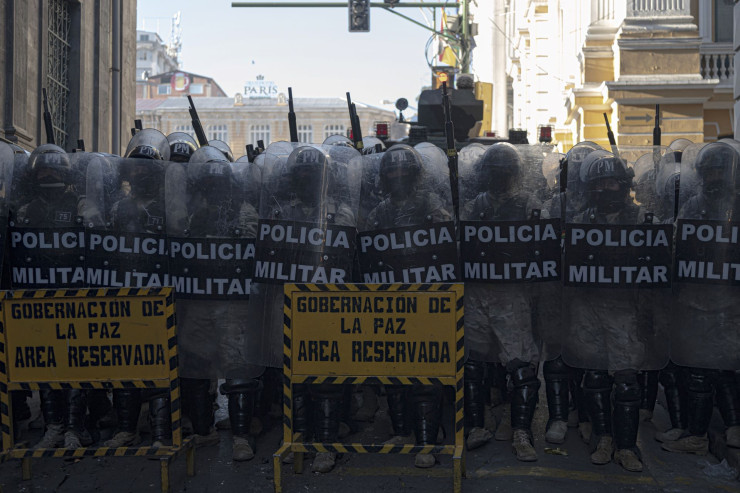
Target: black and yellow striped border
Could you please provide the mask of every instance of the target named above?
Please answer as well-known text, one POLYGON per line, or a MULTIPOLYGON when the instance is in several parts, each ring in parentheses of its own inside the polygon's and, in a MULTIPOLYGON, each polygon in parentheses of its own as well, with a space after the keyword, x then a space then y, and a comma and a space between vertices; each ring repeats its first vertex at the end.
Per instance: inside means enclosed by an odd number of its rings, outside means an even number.
POLYGON ((192 439, 188 438, 183 441, 182 445, 178 447, 174 446, 154 447, 149 446, 141 447, 126 447, 112 448, 108 447, 86 448, 82 448, 71 450, 60 448, 30 449, 25 449, 17 448, 6 451, 8 458, 16 459, 33 458, 68 458, 91 457, 121 457, 144 456, 172 457, 177 455, 188 447, 193 446, 192 439))
POLYGON ((284 289, 283 388, 284 435, 283 444, 273 457, 276 491, 280 490, 280 457, 288 451, 297 452, 377 453, 386 454, 394 453, 407 454, 425 453, 450 454, 455 460, 454 483, 455 491, 460 491, 462 470, 462 455, 464 439, 464 382, 463 375, 465 355, 464 346, 464 290, 462 284, 438 283, 440 284, 285 284, 284 289), (418 291, 449 292, 454 293, 456 312, 456 338, 455 377, 421 377, 405 376, 383 377, 375 376, 293 375, 291 358, 292 346, 292 293, 297 292, 420 292, 418 291), (355 443, 348 444, 338 443, 302 443, 300 435, 293 435, 292 426, 292 385, 297 383, 308 384, 326 383, 331 384, 354 384, 365 383, 395 385, 455 385, 455 445, 429 446, 405 445, 371 445, 355 443))
POLYGON ((45 290, 23 290, 3 291, 0 301, 7 299, 41 299, 115 297, 164 297, 167 338, 167 356, 169 364, 169 374, 167 379, 79 382, 8 382, 4 313, 0 302, 0 366, 0 433, 2 437, 2 452, 0 452, 0 462, 10 459, 24 459, 54 457, 60 458, 93 456, 102 457, 160 456, 164 459, 174 457, 184 450, 193 448, 190 440, 183 441, 181 426, 181 405, 178 363, 177 332, 175 314, 175 300, 172 287, 158 287, 156 288, 101 288, 45 290), (14 449, 9 390, 68 389, 73 388, 89 389, 168 388, 171 402, 172 447, 123 447, 115 448, 103 447, 72 450, 62 449, 14 449))

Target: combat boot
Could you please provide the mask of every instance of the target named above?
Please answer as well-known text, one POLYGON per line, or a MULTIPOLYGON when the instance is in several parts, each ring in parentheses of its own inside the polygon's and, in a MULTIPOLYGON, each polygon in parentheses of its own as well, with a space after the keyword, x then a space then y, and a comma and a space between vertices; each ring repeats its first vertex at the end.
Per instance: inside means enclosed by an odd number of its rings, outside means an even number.
POLYGON ((476 428, 471 429, 466 440, 466 446, 467 450, 473 450, 478 448, 484 445, 493 438, 493 435, 488 429, 475 427, 476 428))
POLYGON ((613 451, 613 444, 611 436, 602 436, 600 438, 595 451, 591 455, 591 461, 593 464, 600 465, 608 464, 611 460, 612 455, 613 451))
POLYGON ((699 455, 706 455, 709 450, 709 441, 706 435, 700 436, 689 435, 674 441, 666 441, 661 446, 662 449, 670 452, 685 453, 691 453, 699 455))
POLYGON ((659 432, 655 434, 656 441, 661 442, 670 442, 675 441, 681 438, 684 434, 685 430, 678 428, 672 428, 664 432, 659 432))
POLYGON ((512 449, 518 460, 528 462, 537 461, 537 454, 530 440, 529 433, 525 430, 517 429, 513 431, 512 449))
POLYGON ((730 426, 726 431, 726 442, 728 446, 735 448, 740 448, 740 426, 730 426))
POLYGON ((568 422, 564 421, 554 421, 550 426, 545 435, 545 440, 549 443, 556 444, 560 444, 564 443, 568 428, 568 422))
POLYGON ((60 424, 49 424, 44 435, 40 441, 36 444, 35 448, 41 449, 42 448, 55 448, 63 446, 65 442, 64 425, 60 424))
POLYGON ((626 470, 630 472, 641 472, 643 469, 643 465, 637 454, 633 451, 628 449, 617 450, 614 454, 614 462, 622 466, 626 470))
POLYGON ((336 453, 330 452, 321 452, 316 454, 316 456, 313 461, 311 467, 312 472, 324 473, 328 473, 334 468, 336 461, 336 453))
MULTIPOLYGON (((254 453, 253 447, 248 437, 234 436, 232 446, 232 459, 235 461, 248 461, 254 458, 255 454, 254 453)), ((215 434, 217 432, 214 430, 215 434)))

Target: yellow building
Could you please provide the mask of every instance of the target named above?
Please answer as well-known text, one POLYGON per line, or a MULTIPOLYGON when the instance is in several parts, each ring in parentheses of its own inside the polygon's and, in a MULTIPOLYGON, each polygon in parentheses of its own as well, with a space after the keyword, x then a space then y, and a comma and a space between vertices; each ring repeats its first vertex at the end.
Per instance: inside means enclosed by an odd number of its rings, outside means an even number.
MULTIPOLYGON (((225 141, 231 148, 235 156, 244 155, 247 143, 255 146, 260 139, 268 146, 272 141, 290 141, 288 122, 288 103, 284 94, 279 93, 274 97, 250 98, 238 93, 233 97, 201 97, 195 100, 199 117, 208 138, 225 141)), ((339 134, 347 135, 350 125, 346 100, 338 98, 295 98, 294 103, 299 141, 307 143, 321 143, 328 135, 339 134)), ((137 99, 136 117, 142 120, 144 128, 156 128, 166 134, 176 131, 182 131, 192 134, 191 119, 188 110, 188 100, 184 97, 172 97, 165 99, 137 99)), ((374 122, 382 121, 389 122, 395 118, 394 112, 356 102, 363 136, 373 135, 374 122)))
POLYGON ((505 36, 505 59, 509 88, 508 124, 512 127, 527 129, 531 140, 540 125, 554 125, 554 136, 563 151, 582 140, 592 140, 602 145, 609 144, 603 116, 605 112, 620 145, 647 145, 652 143, 655 105, 660 104, 663 145, 682 137, 698 142, 711 141, 734 135, 734 96, 733 4, 722 0, 495 0, 504 8, 494 19, 505 36))

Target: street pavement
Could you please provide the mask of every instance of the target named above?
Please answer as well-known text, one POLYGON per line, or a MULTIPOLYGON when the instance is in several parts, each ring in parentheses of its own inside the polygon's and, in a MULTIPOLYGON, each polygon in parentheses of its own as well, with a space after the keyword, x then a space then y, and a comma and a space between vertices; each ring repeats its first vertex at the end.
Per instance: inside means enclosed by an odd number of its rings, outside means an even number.
MULTIPOLYGON (((565 443, 558 446, 567 456, 546 454, 543 449, 554 446, 543 441, 548 411, 542 391, 533 429, 539 458, 538 462, 526 463, 516 461, 509 443, 492 441, 482 448, 466 453, 467 477, 462 481, 465 493, 502 491, 549 492, 694 492, 713 491, 740 492, 740 482, 731 477, 716 477, 724 471, 712 455, 702 456, 674 454, 662 451, 653 437, 656 431, 667 428, 668 420, 660 398, 652 422, 641 423, 639 437, 645 468, 643 473, 628 473, 617 465, 594 466, 590 463, 587 445, 582 442, 576 429, 570 429, 565 443)), ((450 456, 439 456, 439 463, 432 469, 418 469, 413 466, 414 457, 410 455, 344 454, 331 474, 310 473, 310 458, 306 458, 304 473, 294 474, 291 465, 283 465, 283 483, 285 492, 377 493, 404 492, 452 492, 452 460, 450 456)), ((19 460, 0 465, 0 483, 3 493, 20 492, 159 492, 160 488, 158 460, 109 457, 68 460, 52 458, 33 460, 31 481, 22 481, 19 460)), ((184 454, 172 461, 172 492, 273 492, 272 453, 279 447, 283 429, 277 421, 259 439, 256 457, 250 462, 236 463, 231 460, 230 432, 222 431, 219 445, 198 449, 196 453, 196 476, 186 478, 184 454)), ((363 431, 343 441, 348 442, 379 443, 388 438, 390 423, 383 403, 373 423, 365 423, 363 431)), ((40 432, 26 432, 26 437, 33 442, 40 432)), ((222 406, 217 416, 224 417, 225 400, 220 399, 222 406)), ((499 416, 503 408, 499 407, 491 412, 499 416)), ((449 416, 445 428, 451 430, 452 424, 449 416)), ((444 443, 453 443, 450 432, 444 443)))

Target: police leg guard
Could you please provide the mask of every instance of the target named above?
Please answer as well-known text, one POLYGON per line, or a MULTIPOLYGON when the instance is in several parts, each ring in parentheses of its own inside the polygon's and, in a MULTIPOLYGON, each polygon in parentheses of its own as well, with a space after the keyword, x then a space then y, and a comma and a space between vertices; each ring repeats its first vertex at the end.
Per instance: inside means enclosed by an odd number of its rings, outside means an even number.
POLYGON ((735 373, 732 371, 720 371, 716 376, 716 381, 715 385, 717 406, 727 428, 740 425, 740 395, 735 378, 735 373))
POLYGON ((639 413, 643 394, 636 371, 617 371, 614 377, 615 388, 614 393, 614 412, 613 416, 614 428, 614 442, 617 450, 631 450, 637 453, 636 441, 640 419, 639 413))
POLYGON ((27 402, 30 392, 23 390, 10 391, 10 396, 12 403, 13 419, 16 424, 20 421, 30 419, 32 415, 31 410, 27 402))
POLYGON ((163 394, 159 393, 150 399, 149 404, 149 416, 153 443, 160 442, 171 439, 172 435, 172 429, 170 402, 169 394, 163 394))
POLYGON ((490 404, 495 407, 508 401, 509 397, 508 393, 507 374, 505 367, 499 363, 489 363, 488 368, 487 377, 488 381, 489 395, 490 404))
POLYGON ((705 436, 708 430, 713 410, 713 395, 712 382, 717 372, 712 370, 697 368, 686 368, 684 370, 686 377, 686 384, 688 400, 688 430, 690 435, 702 437, 705 436))
POLYGON ((113 391, 113 404, 116 411, 118 422, 118 430, 136 434, 141 406, 141 390, 137 389, 122 389, 113 391))
POLYGON ((53 425, 64 425, 66 404, 65 391, 61 390, 56 390, 42 389, 40 392, 40 398, 42 415, 46 426, 53 425))
POLYGON ((670 362, 668 366, 660 371, 659 380, 663 386, 666 399, 667 409, 671 423, 672 429, 679 429, 684 430, 688 427, 687 404, 687 395, 680 368, 676 365, 670 362))
POLYGON ((235 436, 246 438, 250 437, 250 430, 252 418, 254 415, 258 391, 262 388, 262 383, 256 379, 228 379, 220 388, 222 394, 227 396, 228 400, 228 410, 232 433, 235 436))
POLYGON ((638 373, 638 379, 641 389, 640 417, 641 421, 647 421, 651 419, 653 414, 658 392, 659 371, 655 370, 656 371, 642 371, 638 373))
POLYGON ((343 409, 344 393, 341 385, 320 384, 310 386, 311 397, 313 408, 313 427, 315 439, 320 442, 329 443, 338 441, 340 422, 343 409))
POLYGON ((464 391, 465 419, 465 424, 467 432, 474 428, 485 428, 485 408, 486 396, 485 373, 486 367, 485 363, 468 359, 465 364, 464 369, 464 376, 465 386, 464 391))
POLYGON ((293 432, 302 434, 302 440, 305 442, 311 441, 313 437, 312 414, 312 404, 309 392, 308 385, 304 384, 294 384, 292 389, 293 401, 292 418, 293 416, 293 432))
POLYGON ((538 392, 541 384, 537 376, 536 366, 519 361, 508 363, 507 368, 510 372, 510 376, 513 388, 511 399, 511 425, 513 430, 525 430, 531 433, 531 425, 538 400, 538 392))
POLYGON ((583 389, 585 402, 589 417, 592 424, 592 436, 599 438, 603 436, 611 436, 612 432, 611 421, 611 402, 612 382, 607 371, 603 370, 586 370, 585 372, 583 389))
POLYGON ((409 424, 409 414, 407 405, 409 401, 409 391, 408 387, 400 385, 389 385, 385 387, 386 391, 388 407, 394 436, 401 436, 403 437, 411 435, 411 428, 409 424))
POLYGON ((413 419, 417 445, 431 445, 437 443, 437 437, 441 425, 442 411, 443 391, 441 388, 433 386, 420 386, 413 387, 410 393, 413 407, 413 419))
POLYGON ((210 393, 211 383, 210 379, 198 379, 182 378, 181 381, 183 411, 189 418, 192 424, 194 435, 206 436, 210 434, 212 430, 214 419, 214 406, 213 408, 214 396, 210 393))
POLYGON ((583 383, 585 375, 585 370, 581 369, 572 369, 573 373, 572 379, 570 383, 571 397, 574 402, 575 408, 577 411, 579 423, 585 423, 590 421, 583 388, 583 383))
POLYGON ((85 425, 87 410, 87 398, 85 391, 78 389, 70 389, 66 391, 66 396, 67 404, 66 409, 67 413, 66 418, 66 423, 67 427, 81 433, 85 430, 85 425))
POLYGON ((569 395, 570 391, 571 369, 563 361, 561 357, 547 361, 543 365, 543 372, 545 383, 547 400, 549 415, 547 426, 548 429, 555 421, 567 422, 570 409, 569 395))

